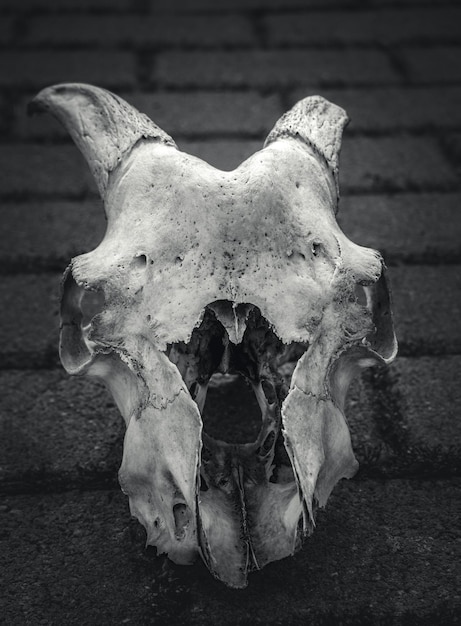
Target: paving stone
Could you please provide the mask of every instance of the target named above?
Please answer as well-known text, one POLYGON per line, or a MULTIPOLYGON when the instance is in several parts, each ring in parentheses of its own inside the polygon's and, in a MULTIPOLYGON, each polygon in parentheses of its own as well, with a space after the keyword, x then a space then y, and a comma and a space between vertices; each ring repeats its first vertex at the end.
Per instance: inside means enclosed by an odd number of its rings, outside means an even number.
POLYGON ((456 164, 458 173, 461 173, 461 132, 451 133, 447 134, 444 138, 444 145, 445 151, 449 157, 452 163, 456 164))
MULTIPOLYGON (((250 12, 264 10, 264 11, 281 9, 286 10, 311 7, 314 8, 324 8, 325 6, 338 5, 338 0, 150 0, 150 7, 153 12, 165 12, 169 13, 173 12, 200 13, 215 12, 224 13, 238 11, 236 10, 250 12)), ((360 0, 342 0, 342 6, 356 6, 360 4, 360 0)))
POLYGON ((460 262, 461 256, 461 220, 459 216, 459 207, 461 203, 461 193, 402 193, 400 194, 381 194, 353 196, 345 196, 341 199, 338 220, 346 234, 356 243, 380 250, 387 263, 393 264, 402 261, 408 261, 426 264, 451 260, 460 262))
POLYGON ((0 132, 2 137, 5 138, 9 135, 12 124, 11 123, 11 107, 10 107, 7 99, 0 94, 0 132))
POLYGON ((56 362, 57 358, 58 335, 59 323, 58 317, 59 303, 60 274, 40 275, 19 274, 0 277, 0 317, 2 321, 0 328, 0 368, 15 367, 25 368, 42 367, 56 362))
POLYGON ((212 55, 202 52, 170 52, 160 53, 150 78, 160 84, 175 87, 248 87, 252 88, 289 87, 304 85, 366 85, 396 83, 399 79, 393 70, 386 55, 382 51, 345 49, 347 50, 268 50, 224 52, 217 52, 212 55))
MULTIPOLYGON (((441 86, 436 89, 418 86, 409 87, 405 86, 367 89, 322 89, 320 95, 345 109, 351 121, 347 131, 356 132, 383 132, 400 130, 421 131, 436 131, 442 129, 452 129, 461 127, 461 88, 457 86, 447 87, 441 86)), ((313 94, 311 89, 302 88, 292 93, 290 97, 290 105, 303 98, 313 94)))
POLYGON ((107 10, 116 11, 129 9, 132 4, 131 0, 59 0, 59 2, 53 2, 49 0, 22 0, 19 6, 16 0, 2 0, 1 9, 15 10, 21 13, 38 10, 50 12, 73 11, 82 11, 89 10, 92 12, 97 12, 103 10, 107 10))
POLYGON ((400 411, 403 422, 399 425, 403 432, 405 446, 411 448, 422 448, 429 451, 435 449, 439 452, 454 448, 459 456, 461 449, 461 426, 459 420, 461 408, 461 355, 397 359, 389 370, 394 392, 399 394, 400 411))
POLYGON ((171 624, 241 626, 252 623, 292 626, 303 622, 318 626, 328 623, 455 624, 461 603, 457 582, 460 536, 458 520, 461 503, 461 485, 458 478, 444 481, 344 481, 337 486, 324 511, 319 513, 315 532, 296 556, 269 565, 251 575, 247 590, 233 590, 214 580, 201 562, 191 566, 175 566, 154 555, 152 549, 144 551, 144 534, 135 522, 130 523, 126 499, 121 493, 109 491, 76 492, 48 495, 6 497, 2 506, 2 614, 7 623, 102 623, 171 624))
POLYGON ((106 223, 102 202, 98 200, 79 202, 50 202, 5 203, 0 206, 3 229, 3 241, 0 253, 0 265, 5 269, 13 271, 37 271, 43 269, 54 269, 63 271, 72 257, 95 248, 104 235, 106 223))
POLYGON ((378 191, 425 190, 430 191, 458 186, 458 177, 454 169, 445 157, 435 139, 431 137, 381 137, 377 138, 361 137, 350 137, 345 134, 342 148, 339 172, 340 188, 345 192, 359 190, 378 191))
POLYGON ((401 355, 416 354, 455 354, 461 351, 461 329, 459 322, 461 315, 461 265, 442 265, 436 266, 420 265, 396 267, 390 269, 389 274, 394 300, 393 306, 397 338, 400 340, 401 355))
POLYGON ((461 47, 449 46, 442 46, 438 47, 401 49, 400 56, 407 69, 410 80, 415 83, 435 84, 440 83, 455 83, 461 81, 461 47))
POLYGON ((19 371, 9 370, 0 372, 2 395, 0 402, 0 455, 2 459, 0 470, 0 490, 49 488, 68 487, 82 482, 103 481, 105 477, 114 482, 120 464, 124 429, 123 421, 104 385, 86 377, 69 377, 62 371, 19 371))
POLYGON ((249 19, 242 16, 231 15, 221 16, 166 16, 158 17, 139 15, 94 16, 82 15, 54 15, 30 19, 25 40, 26 45, 38 45, 69 46, 76 45, 94 47, 129 45, 138 48, 151 48, 180 46, 184 47, 193 46, 198 48, 217 47, 249 46, 256 42, 249 19))
POLYGON ((3 53, 0 57, 0 86, 23 88, 34 86, 40 89, 50 84, 64 82, 81 82, 92 83, 102 86, 117 87, 121 88, 134 85, 136 77, 136 65, 134 56, 129 52, 109 51, 35 51, 11 51, 3 53))
POLYGON ((13 31, 14 23, 13 18, 9 17, 3 17, 0 21, 0 46, 6 46, 12 42, 13 36, 13 31))
POLYGON ((211 140, 205 141, 181 140, 177 142, 179 148, 204 160, 215 167, 225 170, 231 170, 237 167, 243 161, 257 151, 261 149, 263 145, 263 141, 235 140, 229 139, 227 140, 211 140))
MULTIPOLYGON (((404 5, 408 5, 412 6, 414 5, 419 6, 422 4, 421 0, 371 0, 369 2, 372 6, 391 5, 397 6, 404 5)), ((440 6, 440 0, 424 0, 424 5, 435 6, 440 6)), ((450 4, 449 0, 446 4, 450 4)))
POLYGON ((386 444, 376 424, 373 402, 373 388, 367 371, 352 381, 346 398, 345 415, 351 436, 353 450, 362 470, 373 471, 380 471, 383 461, 387 462, 387 456, 385 450, 386 444))
POLYGON ((207 134, 233 134, 252 135, 267 134, 284 111, 278 94, 264 96, 254 92, 240 92, 224 92, 142 93, 127 94, 126 99, 149 116, 162 128, 172 135, 203 136, 207 134))
POLYGON ((434 8, 418 7, 417 11, 413 9, 348 11, 335 11, 315 12, 309 11, 270 15, 263 18, 269 46, 306 46, 332 44, 348 45, 353 44, 392 44, 408 42, 430 43, 436 41, 457 41, 461 38, 458 26, 461 19, 461 9, 453 7, 440 7, 434 8))
POLYGON ((48 195, 81 196, 85 194, 97 194, 96 187, 86 163, 76 147, 68 145, 2 144, 0 148, 0 168, 3 174, 1 193, 8 195, 44 194, 48 195))

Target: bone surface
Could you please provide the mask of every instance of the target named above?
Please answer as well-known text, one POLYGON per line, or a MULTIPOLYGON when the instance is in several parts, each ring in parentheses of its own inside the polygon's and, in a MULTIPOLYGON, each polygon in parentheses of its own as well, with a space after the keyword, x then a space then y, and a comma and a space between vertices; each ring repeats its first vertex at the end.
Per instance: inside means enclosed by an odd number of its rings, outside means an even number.
POLYGON ((146 528, 147 542, 178 563, 190 563, 200 556, 214 576, 233 587, 245 587, 249 572, 294 553, 313 530, 317 506, 324 506, 337 480, 353 476, 357 467, 343 410, 349 382, 360 370, 376 363, 389 363, 397 354, 384 262, 377 251, 354 244, 341 231, 335 219, 338 202, 338 162, 342 133, 348 118, 343 110, 317 95, 301 101, 278 121, 262 149, 231 172, 221 171, 177 149, 173 140, 150 120, 115 95, 92 85, 66 84, 46 88, 31 102, 32 111, 49 111, 63 123, 88 162, 104 202, 107 219, 107 233, 97 249, 72 259, 63 279, 60 350, 62 363, 70 374, 84 374, 102 379, 111 391, 127 425, 119 479, 132 513, 146 528), (210 435, 204 426, 209 387, 245 380, 260 409, 259 431, 251 441, 234 443, 210 435))

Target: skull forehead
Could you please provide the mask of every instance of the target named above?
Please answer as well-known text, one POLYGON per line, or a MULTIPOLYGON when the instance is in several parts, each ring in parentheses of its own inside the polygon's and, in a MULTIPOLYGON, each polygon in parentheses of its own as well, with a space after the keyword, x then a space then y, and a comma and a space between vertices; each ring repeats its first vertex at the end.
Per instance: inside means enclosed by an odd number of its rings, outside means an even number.
POLYGON ((108 230, 103 245, 85 257, 91 266, 101 268, 99 278, 107 292, 107 317, 114 301, 113 318, 120 317, 120 297, 130 299, 130 307, 125 307, 126 316, 145 320, 147 332, 161 349, 168 343, 188 339, 207 305, 217 300, 252 303, 259 308, 285 342, 309 340, 320 319, 325 300, 329 295, 341 233, 334 218, 332 195, 327 173, 309 151, 288 140, 258 152, 231 172, 220 171, 198 159, 172 149, 144 144, 136 148, 117 173, 106 200, 110 207, 108 230), (320 262, 311 256, 312 241, 323 241, 327 253, 320 262), (134 303, 132 295, 142 293, 134 303), (288 159, 285 143, 290 143, 288 159))
POLYGON ((276 250, 285 249, 310 236, 331 237, 331 228, 337 228, 333 215, 331 192, 326 174, 316 159, 304 148, 298 148, 293 140, 288 140, 291 145, 288 159, 282 142, 256 153, 232 172, 221 171, 196 158, 173 149, 149 145, 140 145, 127 160, 116 178, 106 201, 110 207, 109 236, 120 237, 120 245, 145 249, 154 258, 168 258, 198 246, 203 253, 208 248, 217 255, 238 240, 241 249, 265 249, 269 240, 276 250))

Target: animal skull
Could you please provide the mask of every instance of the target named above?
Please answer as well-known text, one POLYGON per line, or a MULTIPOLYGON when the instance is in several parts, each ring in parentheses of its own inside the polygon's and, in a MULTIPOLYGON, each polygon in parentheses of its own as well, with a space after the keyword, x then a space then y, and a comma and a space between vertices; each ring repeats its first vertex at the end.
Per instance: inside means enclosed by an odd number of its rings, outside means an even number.
POLYGON ((150 120, 112 93, 89 85, 65 84, 44 89, 31 104, 32 110, 49 111, 63 123, 88 162, 104 202, 107 219, 106 237, 96 249, 73 259, 63 278, 60 356, 69 374, 85 374, 102 379, 111 391, 127 425, 119 480, 132 512, 146 528, 148 543, 177 563, 191 563, 199 554, 216 577, 233 587, 246 586, 248 572, 294 553, 313 528, 316 506, 324 506, 337 480, 354 475, 357 468, 343 411, 348 384, 363 367, 393 360, 396 350, 384 264, 379 252, 353 244, 340 230, 335 219, 338 197, 338 157, 346 112, 318 96, 304 99, 278 121, 261 150, 232 171, 222 171, 178 150, 173 140, 150 120), (233 444, 211 438, 203 429, 201 416, 211 378, 240 375, 251 385, 262 412, 260 430, 254 443, 233 444))

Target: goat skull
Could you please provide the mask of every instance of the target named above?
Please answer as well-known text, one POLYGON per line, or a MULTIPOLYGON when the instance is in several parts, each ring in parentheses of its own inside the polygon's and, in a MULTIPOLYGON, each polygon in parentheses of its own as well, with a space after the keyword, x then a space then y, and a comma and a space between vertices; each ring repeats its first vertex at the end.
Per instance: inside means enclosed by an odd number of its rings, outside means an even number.
POLYGON ((316 505, 324 506, 337 480, 354 475, 357 468, 343 411, 348 384, 361 368, 394 359, 396 350, 384 264, 378 252, 354 244, 340 231, 335 218, 338 196, 338 157, 346 112, 316 95, 301 101, 277 122, 263 148, 233 171, 221 171, 177 149, 173 140, 150 120, 112 93, 89 85, 65 84, 44 89, 31 104, 32 110, 49 111, 63 123, 86 158, 104 202, 107 219, 106 237, 94 251, 74 258, 64 276, 60 356, 69 374, 85 374, 105 380, 127 424, 120 476, 121 489, 128 495, 131 511, 147 529, 147 542, 178 563, 191 563, 199 553, 212 573, 231 587, 246 586, 248 572, 293 553, 313 528, 316 505), (241 375, 252 386, 261 410, 261 429, 254 443, 232 444, 214 439, 203 431, 201 416, 210 379, 215 373, 241 375), (366 302, 357 297, 357 290, 364 290, 366 302))

